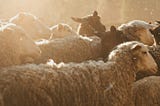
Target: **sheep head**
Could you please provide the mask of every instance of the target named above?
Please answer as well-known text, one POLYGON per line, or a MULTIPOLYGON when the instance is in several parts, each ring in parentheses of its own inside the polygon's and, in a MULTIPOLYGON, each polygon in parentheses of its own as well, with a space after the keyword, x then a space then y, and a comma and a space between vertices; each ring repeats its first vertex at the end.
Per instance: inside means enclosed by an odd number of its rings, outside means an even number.
POLYGON ((112 51, 109 56, 108 60, 111 61, 119 61, 119 63, 123 62, 124 63, 127 65, 127 64, 131 64, 137 69, 135 70, 136 72, 143 71, 149 71, 153 73, 156 73, 157 71, 157 65, 153 58, 149 52, 148 48, 147 47, 147 46, 142 43, 135 41, 131 41, 133 42, 128 42, 118 45, 115 50, 112 51), (123 61, 124 60, 126 61, 123 61))
POLYGON ((146 45, 139 44, 135 44, 131 49, 133 54, 133 62, 134 60, 139 70, 143 71, 148 70, 152 71, 154 73, 158 72, 157 71, 157 65, 153 58, 149 52, 149 51, 146 45))

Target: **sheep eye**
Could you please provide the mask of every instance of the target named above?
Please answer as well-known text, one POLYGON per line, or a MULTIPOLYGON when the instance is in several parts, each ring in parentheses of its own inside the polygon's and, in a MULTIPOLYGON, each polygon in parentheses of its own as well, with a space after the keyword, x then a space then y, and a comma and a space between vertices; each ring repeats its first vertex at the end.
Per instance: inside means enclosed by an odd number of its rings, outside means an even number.
POLYGON ((142 54, 146 55, 147 54, 146 50, 145 52, 142 52, 142 54))

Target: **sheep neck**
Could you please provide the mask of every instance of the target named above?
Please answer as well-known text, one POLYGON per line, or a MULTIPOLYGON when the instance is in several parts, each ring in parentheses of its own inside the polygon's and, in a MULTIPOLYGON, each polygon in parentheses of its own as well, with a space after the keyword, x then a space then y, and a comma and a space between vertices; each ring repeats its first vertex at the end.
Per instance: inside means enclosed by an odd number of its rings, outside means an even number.
POLYGON ((133 61, 133 57, 131 53, 130 54, 126 52, 127 53, 123 52, 125 53, 118 56, 116 57, 118 58, 114 59, 114 63, 112 60, 107 61, 110 62, 112 62, 112 65, 111 65, 114 73, 116 73, 114 72, 118 73, 120 72, 122 77, 127 81, 131 81, 130 83, 134 82, 136 76, 135 75, 138 69, 137 68, 135 64, 137 64, 133 61), (127 76, 129 77, 124 77, 127 76))
POLYGON ((120 55, 120 57, 113 61, 108 61, 107 64, 109 68, 101 73, 101 78, 103 91, 107 92, 104 94, 107 95, 107 101, 108 99, 112 101, 113 105, 113 106, 116 105, 116 102, 124 106, 131 106, 133 104, 132 95, 133 95, 132 88, 132 84, 134 83, 135 79, 135 73, 137 68, 136 68, 135 64, 131 58, 130 57, 132 56, 122 55, 123 58, 122 59, 120 55), (112 98, 111 94, 114 94, 115 98, 112 98), (116 90, 116 94, 115 92, 116 90))

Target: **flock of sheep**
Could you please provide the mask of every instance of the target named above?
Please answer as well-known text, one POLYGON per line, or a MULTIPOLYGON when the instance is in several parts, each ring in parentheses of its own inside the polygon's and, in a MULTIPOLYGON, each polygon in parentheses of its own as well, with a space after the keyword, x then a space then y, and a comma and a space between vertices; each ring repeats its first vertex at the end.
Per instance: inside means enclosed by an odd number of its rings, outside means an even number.
POLYGON ((80 24, 76 32, 68 24, 60 24, 50 27, 50 28, 34 15, 27 13, 20 13, 8 20, 1 21, 0 34, 0 102, 0 106, 159 106, 160 104, 160 92, 159 94, 160 86, 159 68, 160 66, 160 50, 159 43, 157 38, 158 34, 156 29, 159 28, 159 24, 151 24, 137 19, 121 25, 117 29, 115 26, 111 26, 109 30, 102 24, 100 20, 101 18, 96 10, 92 14, 82 18, 72 17, 72 20, 80 24))

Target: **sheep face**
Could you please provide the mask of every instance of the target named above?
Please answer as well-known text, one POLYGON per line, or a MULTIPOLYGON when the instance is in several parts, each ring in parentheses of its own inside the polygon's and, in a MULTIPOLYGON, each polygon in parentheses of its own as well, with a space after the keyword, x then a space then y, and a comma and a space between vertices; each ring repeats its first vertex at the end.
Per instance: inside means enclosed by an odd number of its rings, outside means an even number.
POLYGON ((148 29, 142 29, 137 31, 136 30, 135 35, 137 35, 137 36, 140 40, 141 42, 147 45, 152 46, 153 45, 155 40, 154 41, 154 37, 148 29))
POLYGON ((57 25, 50 28, 50 29, 53 35, 52 34, 51 39, 55 38, 53 37, 58 38, 62 38, 68 36, 78 35, 76 34, 77 33, 73 31, 73 30, 69 25, 65 24, 59 24, 57 25))
POLYGON ((139 70, 136 71, 150 71, 154 73, 158 72, 157 71, 157 65, 153 58, 149 52, 147 47, 145 45, 141 44, 136 44, 130 49, 132 49, 133 57, 133 61, 135 61, 136 65, 139 70))

